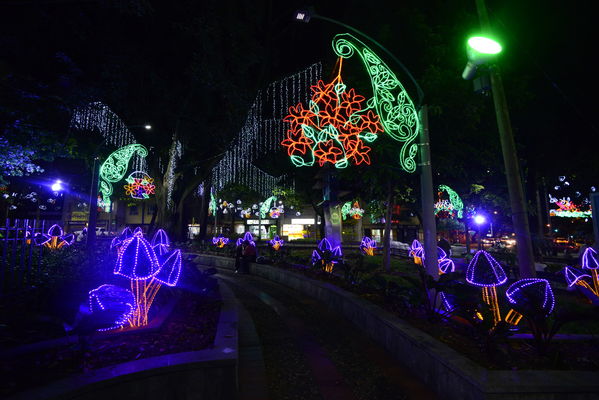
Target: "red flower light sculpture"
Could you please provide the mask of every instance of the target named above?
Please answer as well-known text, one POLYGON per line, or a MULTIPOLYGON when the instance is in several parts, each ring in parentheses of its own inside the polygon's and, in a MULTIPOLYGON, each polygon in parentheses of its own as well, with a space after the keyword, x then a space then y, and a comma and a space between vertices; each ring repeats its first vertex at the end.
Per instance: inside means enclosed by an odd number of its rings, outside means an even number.
POLYGON ((300 103, 289 108, 289 114, 283 120, 290 124, 286 137, 281 143, 287 150, 292 162, 296 166, 312 166, 317 160, 320 167, 329 162, 339 168, 344 168, 352 163, 356 165, 365 164, 370 164, 370 147, 363 142, 372 142, 377 138, 377 134, 384 131, 378 115, 373 111, 374 105, 369 102, 364 106, 365 97, 357 94, 354 89, 347 89, 341 78, 341 68, 342 58, 339 58, 339 72, 334 80, 329 83, 325 83, 321 80, 311 88, 313 95, 307 109, 300 103))

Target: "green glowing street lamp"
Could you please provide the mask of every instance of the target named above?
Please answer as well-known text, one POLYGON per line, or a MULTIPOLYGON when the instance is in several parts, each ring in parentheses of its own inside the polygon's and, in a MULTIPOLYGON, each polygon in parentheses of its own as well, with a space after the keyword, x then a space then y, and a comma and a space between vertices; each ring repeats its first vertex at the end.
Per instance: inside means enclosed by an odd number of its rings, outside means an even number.
POLYGON ((463 79, 468 80, 472 79, 475 76, 478 66, 482 64, 487 63, 493 59, 496 55, 502 51, 502 46, 496 41, 490 38, 482 36, 475 36, 469 38, 467 42, 468 45, 467 50, 468 61, 462 75, 463 79))

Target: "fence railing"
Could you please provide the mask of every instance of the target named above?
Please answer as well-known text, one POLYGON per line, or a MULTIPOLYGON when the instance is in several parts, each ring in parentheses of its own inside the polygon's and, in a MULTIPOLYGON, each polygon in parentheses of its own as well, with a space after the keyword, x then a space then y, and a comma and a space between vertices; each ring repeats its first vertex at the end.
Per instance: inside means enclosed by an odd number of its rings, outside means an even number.
POLYGON ((29 219, 16 219, 13 221, 6 219, 5 223, 0 226, 0 294, 4 294, 8 292, 21 289, 33 281, 33 277, 40 274, 42 259, 43 246, 35 246, 33 238, 37 233, 46 233, 51 226, 60 221, 53 221, 29 219))

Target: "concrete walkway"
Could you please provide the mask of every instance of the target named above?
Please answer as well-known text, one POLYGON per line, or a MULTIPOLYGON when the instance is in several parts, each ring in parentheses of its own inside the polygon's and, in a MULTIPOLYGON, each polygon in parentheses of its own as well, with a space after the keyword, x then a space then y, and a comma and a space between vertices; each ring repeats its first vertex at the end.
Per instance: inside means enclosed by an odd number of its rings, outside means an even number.
POLYGON ((233 274, 221 270, 218 277, 232 289, 243 308, 248 308, 240 312, 240 367, 239 374, 241 399, 295 399, 372 399, 433 399, 437 397, 416 377, 396 362, 384 349, 363 334, 347 320, 327 310, 322 304, 291 289, 255 276, 233 274), (263 360, 257 342, 265 355, 263 360))

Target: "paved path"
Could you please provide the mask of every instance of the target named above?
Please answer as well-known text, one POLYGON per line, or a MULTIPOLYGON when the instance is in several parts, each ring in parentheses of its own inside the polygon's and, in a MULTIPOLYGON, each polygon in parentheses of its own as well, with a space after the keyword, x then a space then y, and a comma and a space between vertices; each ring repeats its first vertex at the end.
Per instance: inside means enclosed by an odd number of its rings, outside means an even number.
POLYGON ((240 399, 299 399, 354 400, 435 399, 434 394, 409 371, 404 368, 381 347, 359 331, 352 323, 328 310, 319 302, 291 289, 258 277, 249 275, 236 275, 222 270, 218 276, 232 289, 244 309, 240 319, 240 399), (248 324, 256 328, 249 341, 247 331, 248 324), (257 340, 260 344, 263 360, 257 353, 257 340))

